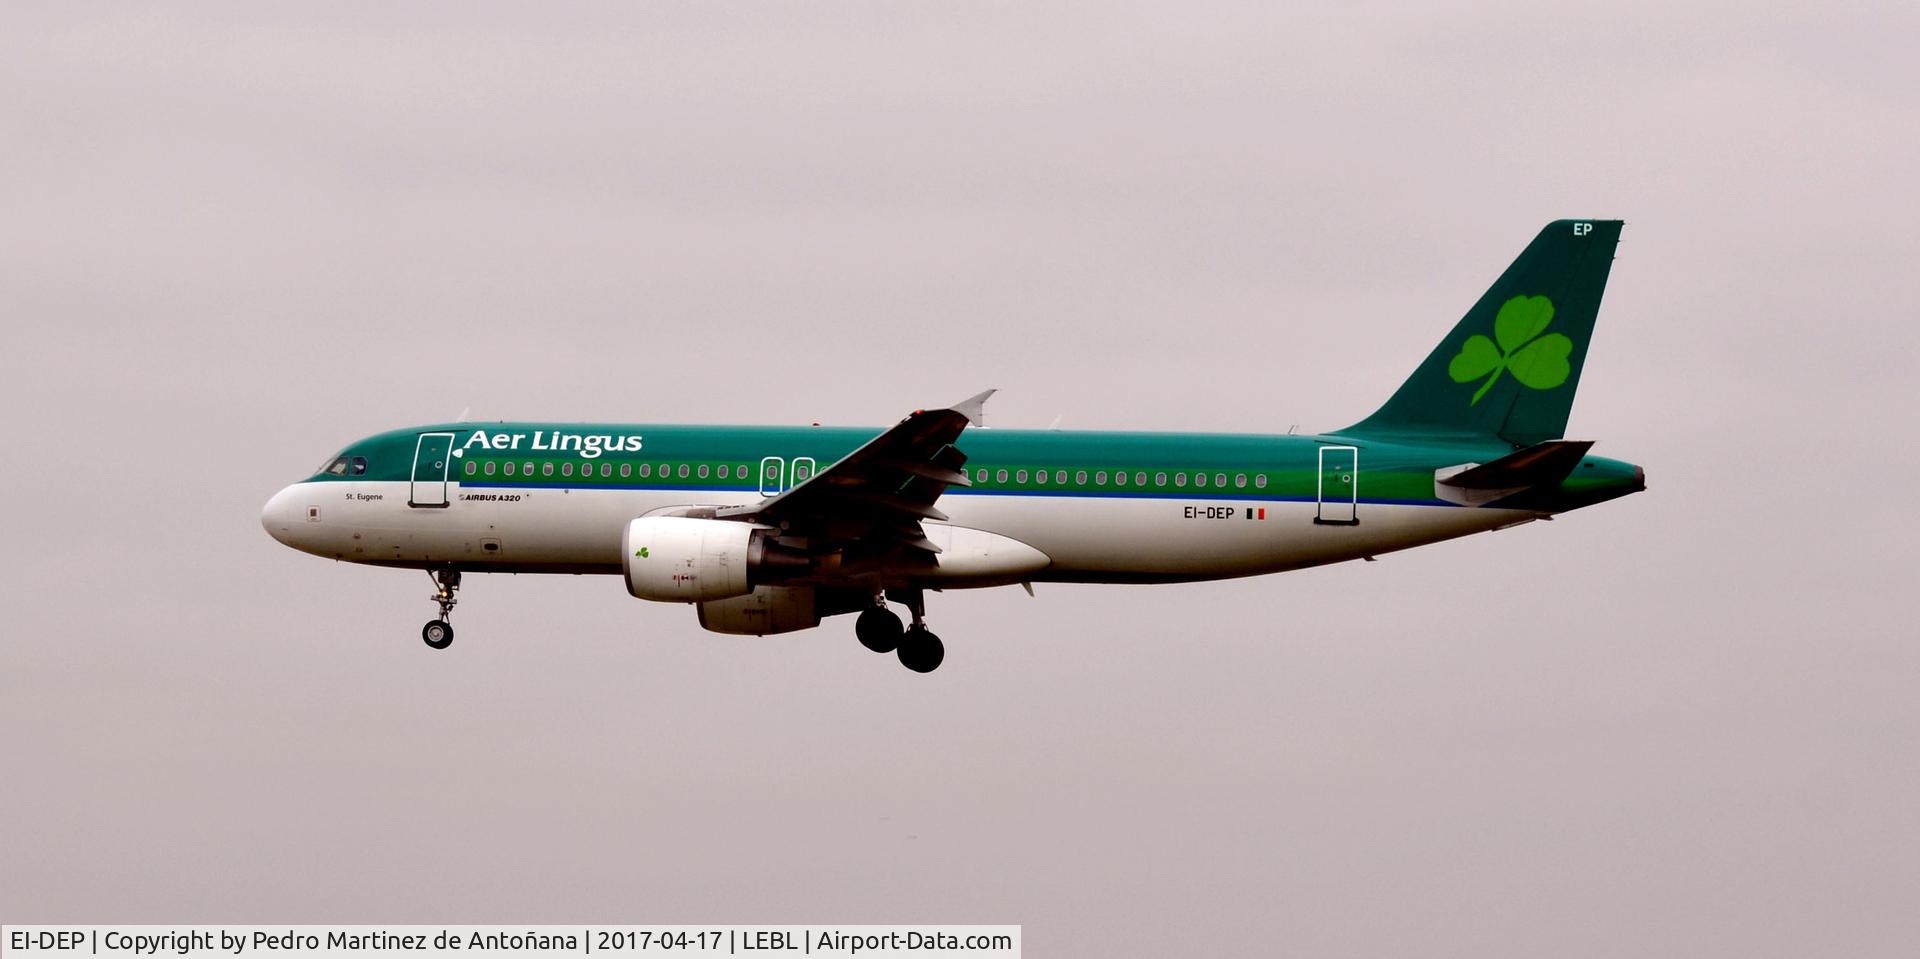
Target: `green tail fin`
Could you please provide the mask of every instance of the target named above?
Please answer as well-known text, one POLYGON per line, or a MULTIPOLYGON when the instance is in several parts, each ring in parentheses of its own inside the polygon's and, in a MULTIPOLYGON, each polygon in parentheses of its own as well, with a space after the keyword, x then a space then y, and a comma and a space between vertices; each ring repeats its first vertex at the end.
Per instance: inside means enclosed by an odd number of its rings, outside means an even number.
POLYGON ((1384 406, 1368 418, 1341 432, 1364 435, 1456 436, 1475 439, 1498 437, 1521 447, 1563 437, 1622 225, 1619 220, 1558 220, 1545 227, 1384 406))

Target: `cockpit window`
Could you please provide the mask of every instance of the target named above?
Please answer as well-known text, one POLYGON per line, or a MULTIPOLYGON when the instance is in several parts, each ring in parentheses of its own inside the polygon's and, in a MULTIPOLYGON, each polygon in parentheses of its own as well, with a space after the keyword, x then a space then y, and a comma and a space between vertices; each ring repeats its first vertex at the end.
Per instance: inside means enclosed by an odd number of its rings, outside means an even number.
POLYGON ((365 474, 367 470, 367 461, 365 457, 355 456, 350 458, 350 473, 357 476, 365 474))
POLYGON ((337 456, 320 471, 330 475, 346 475, 349 468, 349 459, 345 456, 337 456))

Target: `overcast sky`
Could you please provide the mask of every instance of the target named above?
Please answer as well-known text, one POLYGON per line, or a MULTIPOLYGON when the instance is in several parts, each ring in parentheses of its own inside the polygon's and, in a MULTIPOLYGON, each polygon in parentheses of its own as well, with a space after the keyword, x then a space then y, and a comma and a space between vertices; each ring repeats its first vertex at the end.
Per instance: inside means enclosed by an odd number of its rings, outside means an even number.
POLYGON ((199 6, 10 4, 0 16, 0 383, 8 464, 0 491, 0 917, 13 922, 1022 922, 1033 954, 1911 956, 1920 926, 1920 644, 1914 643, 1915 307, 1920 12, 1911 4, 1023 4, 744 4, 199 6), (613 577, 469 577, 451 651, 424 648, 425 575, 328 563, 274 544, 258 526, 261 502, 356 436, 451 417, 875 425, 994 386, 996 425, 1263 431, 1334 429, 1371 412, 1548 219, 1627 220, 1569 434, 1648 469, 1649 492, 1545 523, 1348 565, 1222 584, 948 592, 930 600, 948 663, 923 677, 857 647, 848 621, 762 641, 702 633, 689 610, 634 601, 613 577))

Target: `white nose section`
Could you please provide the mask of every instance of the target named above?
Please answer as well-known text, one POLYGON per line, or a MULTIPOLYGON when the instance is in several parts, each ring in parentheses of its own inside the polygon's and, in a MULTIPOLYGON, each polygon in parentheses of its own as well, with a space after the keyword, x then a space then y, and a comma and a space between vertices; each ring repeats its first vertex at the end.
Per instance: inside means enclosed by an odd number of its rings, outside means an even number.
POLYGON ((274 539, 284 544, 292 545, 291 504, 294 494, 292 486, 282 489, 269 499, 263 508, 261 518, 263 527, 274 539))

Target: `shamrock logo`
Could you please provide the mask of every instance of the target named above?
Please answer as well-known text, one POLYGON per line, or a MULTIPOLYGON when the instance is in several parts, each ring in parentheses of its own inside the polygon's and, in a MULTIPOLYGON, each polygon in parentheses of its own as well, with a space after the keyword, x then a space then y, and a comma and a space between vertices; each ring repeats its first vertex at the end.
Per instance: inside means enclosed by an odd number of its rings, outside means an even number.
POLYGON ((636 551, 634 555, 640 558, 649 558, 649 549, 646 547, 642 547, 636 551))
POLYGON ((1504 303, 1495 318, 1494 339, 1478 334, 1471 336, 1449 364, 1448 373, 1456 383, 1466 383, 1484 376, 1488 378, 1473 395, 1470 405, 1477 404, 1504 372, 1510 371, 1525 386, 1539 390, 1551 389, 1564 383, 1571 373, 1568 359, 1574 343, 1566 336, 1558 333, 1541 335, 1554 317, 1554 306, 1546 296, 1517 296, 1504 303))

